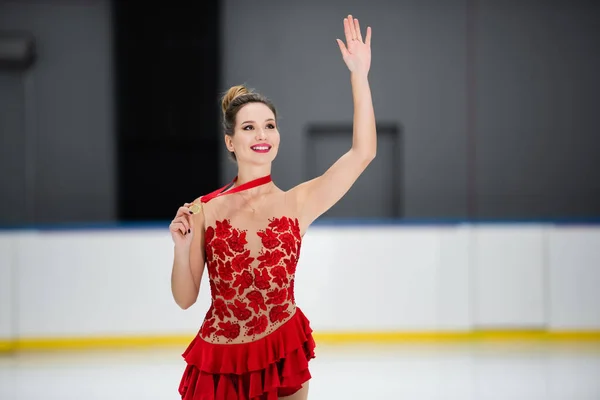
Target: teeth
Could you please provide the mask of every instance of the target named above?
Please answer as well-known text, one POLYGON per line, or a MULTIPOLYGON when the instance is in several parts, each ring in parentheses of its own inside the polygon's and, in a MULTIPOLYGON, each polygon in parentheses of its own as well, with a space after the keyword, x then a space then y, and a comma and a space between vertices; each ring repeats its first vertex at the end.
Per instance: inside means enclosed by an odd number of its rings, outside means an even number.
POLYGON ((267 146, 254 146, 251 148, 258 150, 267 150, 270 148, 267 146))

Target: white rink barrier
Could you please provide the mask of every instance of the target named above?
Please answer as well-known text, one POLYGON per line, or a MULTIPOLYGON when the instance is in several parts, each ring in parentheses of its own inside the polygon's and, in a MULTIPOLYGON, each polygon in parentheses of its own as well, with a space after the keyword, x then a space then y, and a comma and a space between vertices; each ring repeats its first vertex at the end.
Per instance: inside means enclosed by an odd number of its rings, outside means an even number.
MULTIPOLYGON (((495 330, 542 329, 549 331, 600 331, 600 226, 590 225, 510 224, 384 225, 314 225, 305 236, 296 278, 296 300, 310 320, 316 333, 323 332, 358 334, 366 332, 467 332, 484 329, 495 330)), ((18 340, 154 336, 158 337, 189 336, 196 333, 209 306, 209 287, 205 274, 198 303, 186 311, 179 309, 171 297, 170 284, 173 245, 166 225, 161 227, 0 231, 0 344, 18 340)))

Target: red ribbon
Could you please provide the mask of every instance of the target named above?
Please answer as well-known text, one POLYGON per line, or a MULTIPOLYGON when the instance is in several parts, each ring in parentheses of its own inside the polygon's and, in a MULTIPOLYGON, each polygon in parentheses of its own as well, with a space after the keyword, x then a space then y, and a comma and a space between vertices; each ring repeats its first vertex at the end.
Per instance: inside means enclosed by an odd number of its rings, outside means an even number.
POLYGON ((237 176, 228 184, 221 188, 213 192, 201 197, 201 202, 206 203, 211 200, 219 196, 223 195, 236 193, 245 190, 259 186, 268 183, 272 181, 271 174, 258 178, 235 187, 228 191, 225 190, 239 180, 237 176))

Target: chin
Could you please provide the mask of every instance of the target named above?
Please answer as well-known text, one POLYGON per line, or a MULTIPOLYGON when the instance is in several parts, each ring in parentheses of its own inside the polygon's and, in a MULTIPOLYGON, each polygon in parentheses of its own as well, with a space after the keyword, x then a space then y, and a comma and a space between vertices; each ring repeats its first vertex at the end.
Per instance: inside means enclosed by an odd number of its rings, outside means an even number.
POLYGON ((271 148, 268 152, 260 153, 256 153, 252 151, 253 154, 249 154, 247 161, 253 164, 258 165, 263 165, 268 164, 273 162, 277 155, 277 149, 271 148))
POLYGON ((275 157, 267 157, 269 158, 264 157, 262 158, 254 158, 250 160, 249 159, 249 163, 257 166, 263 166, 271 164, 274 161, 275 157))

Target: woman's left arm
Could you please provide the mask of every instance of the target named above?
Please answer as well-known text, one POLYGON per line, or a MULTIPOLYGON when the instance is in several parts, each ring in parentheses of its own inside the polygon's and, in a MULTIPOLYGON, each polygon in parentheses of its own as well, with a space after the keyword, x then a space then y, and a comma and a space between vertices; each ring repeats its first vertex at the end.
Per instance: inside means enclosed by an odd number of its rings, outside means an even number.
POLYGON ((348 191, 362 173, 376 156, 377 141, 375 117, 368 75, 371 59, 371 27, 367 28, 365 41, 363 41, 358 21, 351 16, 344 19, 344 26, 347 48, 341 40, 337 39, 343 58, 350 71, 350 76, 354 109, 352 145, 350 150, 342 156, 322 175, 309 181, 303 183, 292 189, 297 195, 301 218, 301 226, 305 229, 317 218, 338 202, 348 191))

